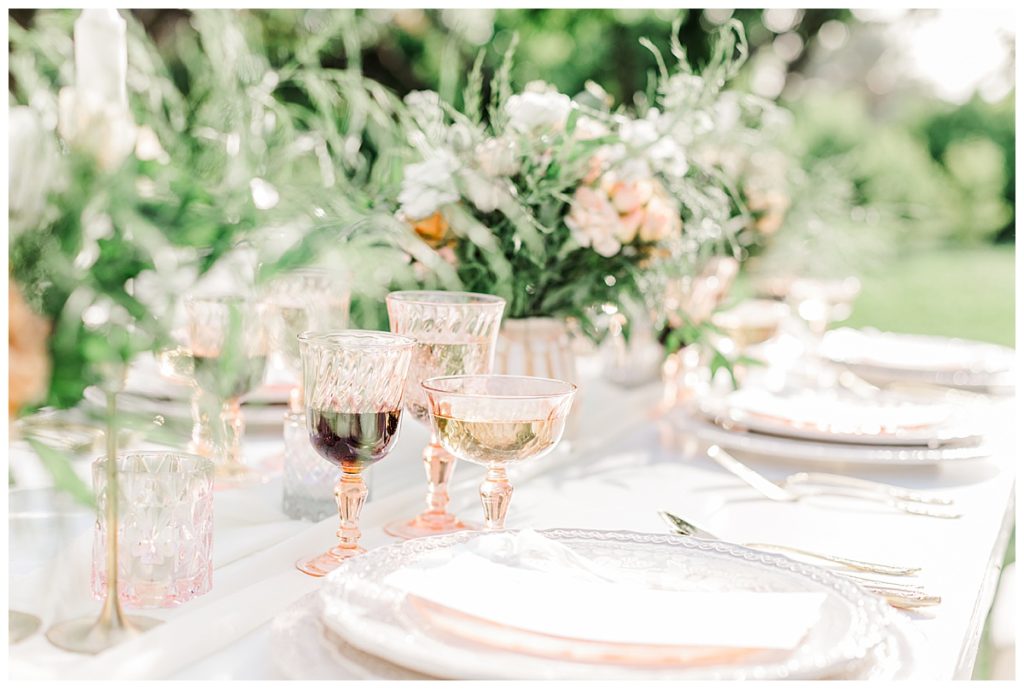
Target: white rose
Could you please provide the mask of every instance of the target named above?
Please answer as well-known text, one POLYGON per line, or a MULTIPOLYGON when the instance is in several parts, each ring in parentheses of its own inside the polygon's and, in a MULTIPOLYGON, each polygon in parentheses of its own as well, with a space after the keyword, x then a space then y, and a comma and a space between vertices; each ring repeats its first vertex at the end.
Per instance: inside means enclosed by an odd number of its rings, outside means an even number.
POLYGON ((645 217, 639 229, 640 240, 647 242, 652 242, 665 240, 671 236, 680 234, 682 230, 682 223, 678 206, 665 196, 659 194, 652 197, 646 207, 645 217))
POLYGON ((471 148, 473 141, 473 135, 470 129, 464 124, 457 122, 449 127, 446 133, 446 142, 449 147, 456 151, 465 151, 471 148))
POLYGON ((69 86, 59 91, 59 121, 58 128, 61 135, 72 147, 92 155, 102 169, 109 171, 118 167, 133 150, 136 136, 136 128, 130 112, 120 104, 103 100, 93 92, 79 92, 69 86))
POLYGON ((404 101, 410 113, 418 126, 432 142, 441 142, 445 134, 444 115, 439 95, 432 91, 413 91, 405 96, 404 101))
POLYGON ((137 131, 137 136, 135 144, 135 155, 139 160, 148 161, 156 161, 166 164, 170 159, 168 155, 162 146, 155 132, 148 126, 142 126, 137 131))
POLYGON ((685 152, 674 140, 668 137, 662 137, 648 149, 647 154, 657 168, 676 178, 683 177, 689 171, 689 166, 685 152))
POLYGON ((425 112, 430 113, 441 110, 441 104, 439 94, 433 91, 425 91, 419 90, 410 92, 403 98, 404 102, 413 113, 421 113, 425 112))
POLYGON ((458 165, 454 157, 446 152, 440 152, 420 163, 407 165, 404 169, 401 189, 398 199, 403 213, 411 220, 418 220, 429 217, 443 206, 458 200, 459 196, 453 175, 458 165))
POLYGON ((490 213, 497 209, 505 195, 502 186, 495 181, 487 179, 477 174, 469 173, 463 176, 466 195, 469 199, 481 212, 490 213))
POLYGON ((41 221, 46 205, 47 195, 52 187, 58 162, 58 158, 54 138, 44 127, 37 113, 29 107, 20 106, 9 109, 9 219, 11 231, 15 233, 35 226, 41 221))
POLYGON ((652 144, 661 137, 657 127, 658 111, 652 108, 645 118, 639 119, 628 117, 621 118, 619 124, 619 137, 630 148, 638 149, 646 147, 652 144))
POLYGON ((610 132, 609 128, 602 122, 594 118, 586 116, 581 116, 577 119, 574 134, 574 139, 581 141, 585 141, 607 136, 610 132))
POLYGON ((477 163, 483 173, 490 177, 505 177, 514 175, 519 171, 520 163, 514 142, 503 137, 498 138, 489 138, 476 146, 475 152, 477 163))
POLYGON ((505 109, 509 119, 509 129, 524 134, 554 131, 559 131, 563 129, 573 106, 570 97, 553 90, 538 90, 542 87, 535 82, 529 85, 523 93, 511 96, 506 103, 505 109))

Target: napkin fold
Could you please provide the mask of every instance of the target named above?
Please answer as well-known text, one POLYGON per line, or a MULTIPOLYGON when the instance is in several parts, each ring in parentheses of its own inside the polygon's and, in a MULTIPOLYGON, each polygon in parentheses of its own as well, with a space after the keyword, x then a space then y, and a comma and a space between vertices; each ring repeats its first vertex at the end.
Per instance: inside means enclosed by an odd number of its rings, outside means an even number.
POLYGON ((825 593, 684 590, 654 590, 634 576, 622 576, 623 570, 607 567, 583 557, 566 546, 530 530, 517 533, 489 534, 385 576, 382 584, 396 588, 414 599, 421 599, 455 612, 522 631, 588 642, 783 650, 795 649, 820 617, 825 593))

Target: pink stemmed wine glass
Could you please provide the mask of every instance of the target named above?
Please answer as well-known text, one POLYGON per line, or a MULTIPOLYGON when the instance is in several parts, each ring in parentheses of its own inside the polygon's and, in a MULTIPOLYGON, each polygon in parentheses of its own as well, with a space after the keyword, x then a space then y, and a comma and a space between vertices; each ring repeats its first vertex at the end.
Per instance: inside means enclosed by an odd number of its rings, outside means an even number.
POLYGON ((242 462, 242 441, 245 426, 241 403, 242 397, 259 387, 265 374, 267 346, 261 307, 247 297, 235 295, 189 295, 185 302, 187 317, 188 371, 193 382, 193 443, 198 454, 210 454, 215 462, 218 488, 265 481, 270 477, 242 462))
POLYGON ((424 381, 422 385, 428 397, 430 416, 434 432, 444 449, 459 458, 487 467, 487 474, 479 489, 484 510, 486 530, 502 530, 513 491, 506 472, 507 465, 541 457, 551 452, 561 439, 576 390, 575 384, 558 380, 523 376, 482 375, 439 377, 424 381))
MULTIPOLYGON (((426 393, 421 385, 424 380, 441 376, 487 374, 491 371, 505 300, 491 295, 461 292, 427 291, 399 291, 388 294, 387 303, 391 331, 417 339, 408 378, 405 395, 406 410, 417 420, 430 426, 426 393)), ((411 519, 403 519, 387 524, 384 531, 399 538, 411 538, 477 528, 448 512, 449 497, 447 487, 455 469, 456 458, 443 448, 436 434, 432 432, 430 441, 422 455, 428 482, 425 510, 411 519)))
POLYGON ((337 545, 322 554, 296 562, 297 569, 312 576, 323 576, 336 568, 347 558, 366 551, 359 546, 359 516, 368 492, 361 472, 388 454, 396 441, 400 424, 405 384, 415 340, 386 332, 355 330, 340 330, 323 332, 305 332, 298 337, 303 371, 303 389, 307 428, 312 445, 323 458, 340 468, 342 473, 335 488, 340 520, 337 545))

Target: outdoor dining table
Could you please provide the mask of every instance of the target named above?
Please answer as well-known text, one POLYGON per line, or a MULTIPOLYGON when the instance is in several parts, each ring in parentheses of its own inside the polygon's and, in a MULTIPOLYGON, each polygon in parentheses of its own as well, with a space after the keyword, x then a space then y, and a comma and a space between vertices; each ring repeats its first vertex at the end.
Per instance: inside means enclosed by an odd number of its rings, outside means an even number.
MULTIPOLYGON (((991 457, 939 466, 833 467, 828 469, 953 497, 964 516, 954 520, 923 517, 864 502, 821 497, 789 503, 770 502, 708 459, 697 441, 672 422, 678 410, 660 411, 662 388, 657 382, 626 390, 594 377, 583 381, 578 425, 558 452, 513 470, 514 496, 508 528, 567 527, 667 533, 657 510, 669 510, 730 541, 778 543, 872 561, 921 566, 917 582, 943 598, 940 605, 908 613, 923 639, 921 656, 912 660, 915 678, 970 678, 1014 521, 1015 433, 1013 398, 986 399, 991 457)), ((41 528, 29 515, 15 515, 10 524, 11 547, 32 540, 33 559, 12 551, 10 607, 42 617, 43 630, 9 648, 11 678, 284 679, 272 640, 273 619, 321 586, 322 581, 297 571, 294 562, 331 544, 338 518, 312 523, 288 519, 281 510, 280 476, 264 484, 216 492, 213 591, 177 608, 144 611, 165 623, 96 657, 66 653, 50 645, 42 633, 51 623, 99 610, 89 591, 93 518, 86 512, 64 519, 60 528, 42 528, 49 544, 33 539, 31 530, 41 528)), ((381 530, 386 522, 421 510, 426 486, 419 454, 428 437, 426 429, 407 418, 394 453, 370 471, 370 497, 362 516, 363 545, 369 549, 395 541, 381 530)), ((452 483, 452 510, 472 519, 481 513, 476 489, 485 470, 462 462, 452 483)), ((48 480, 26 448, 14 444, 10 462, 20 490, 44 487, 48 480)), ((248 435, 244 453, 251 461, 280 454, 283 446, 279 432, 248 435)), ((762 461, 750 464, 772 480, 807 468, 802 464, 762 461)), ((86 476, 87 462, 77 467, 86 476)))

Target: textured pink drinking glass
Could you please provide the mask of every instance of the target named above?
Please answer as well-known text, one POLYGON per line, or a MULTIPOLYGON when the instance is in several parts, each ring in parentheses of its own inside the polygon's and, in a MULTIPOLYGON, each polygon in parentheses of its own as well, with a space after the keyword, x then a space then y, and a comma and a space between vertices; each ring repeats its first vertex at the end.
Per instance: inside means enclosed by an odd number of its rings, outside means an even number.
POLYGON ((502 530, 513 490, 506 472, 507 465, 547 455, 561 439, 576 390, 575 384, 558 380, 532 377, 483 375, 440 377, 424 381, 434 433, 444 448, 456 457, 487 467, 487 475, 479 488, 487 530, 502 530))
MULTIPOLYGON (((173 607, 208 592, 212 586, 213 493, 214 463, 207 458, 171 451, 135 451, 119 454, 117 460, 119 498, 118 521, 119 570, 118 593, 121 601, 126 607, 143 608, 173 607)), ((101 600, 106 592, 106 520, 99 518, 96 523, 93 547, 92 590, 93 596, 101 600)), ((93 462, 93 480, 99 514, 103 514, 107 498, 106 457, 93 462)))
MULTIPOLYGON (((440 376, 486 374, 491 372, 505 300, 491 295, 461 292, 423 291, 399 291, 388 294, 387 303, 391 331, 417 339, 404 396, 406 409, 416 420, 430 426, 426 394, 421 385, 424 380, 440 376)), ((461 521, 447 511, 449 500, 447 487, 454 470, 456 459, 441 446, 436 434, 432 432, 430 441, 422 456, 428 483, 426 509, 414 518, 395 521, 384 526, 386 532, 397 537, 410 538, 476 528, 461 521)))
POLYGON ((358 544, 359 536, 358 519, 368 491, 362 476, 363 470, 387 456, 398 436, 406 380, 415 340, 386 332, 355 330, 308 332, 299 336, 303 373, 303 389, 307 428, 312 445, 323 458, 342 470, 335 488, 340 520, 337 545, 324 553, 295 563, 298 569, 312 576, 323 576, 339 566, 347 558, 365 551, 358 544))
POLYGON ((193 382, 193 450, 215 459, 218 488, 265 481, 270 477, 245 464, 242 459, 242 442, 245 424, 240 399, 261 385, 265 374, 268 344, 261 305, 243 296, 229 295, 190 295, 186 300, 188 349, 191 355, 191 374, 193 382))

